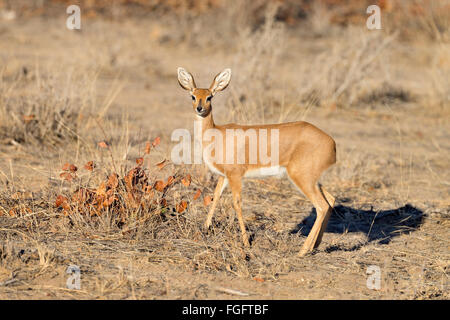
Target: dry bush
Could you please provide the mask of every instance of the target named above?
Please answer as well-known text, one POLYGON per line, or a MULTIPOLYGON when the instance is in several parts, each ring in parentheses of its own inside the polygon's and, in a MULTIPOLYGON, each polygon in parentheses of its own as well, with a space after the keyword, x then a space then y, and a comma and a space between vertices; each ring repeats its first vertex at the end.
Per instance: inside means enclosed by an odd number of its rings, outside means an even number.
POLYGON ((185 10, 182 14, 178 15, 174 19, 170 15, 159 17, 162 20, 166 21, 167 25, 171 25, 170 30, 171 38, 178 34, 178 38, 183 42, 193 48, 228 49, 233 49, 244 41, 256 30, 261 28, 266 21, 267 15, 266 13, 269 8, 275 8, 273 15, 270 19, 274 19, 280 7, 278 3, 273 4, 269 1, 265 0, 248 1, 242 0, 232 0, 225 2, 219 2, 221 5, 213 6, 210 11, 200 12, 196 10, 185 10))
POLYGON ((358 105, 363 104, 372 106, 385 105, 389 105, 399 103, 404 103, 411 102, 415 100, 415 98, 412 93, 405 89, 391 84, 386 82, 378 86, 365 90, 363 94, 358 95, 358 98, 356 102, 358 105))
MULTIPOLYGON (((65 163, 60 170, 59 177, 62 187, 60 195, 54 187, 46 191, 48 195, 41 198, 52 198, 46 205, 50 211, 79 221, 90 220, 100 217, 107 216, 116 227, 130 222, 130 220, 144 222, 146 217, 151 216, 162 215, 173 209, 179 214, 186 210, 188 202, 182 200, 172 205, 171 201, 181 197, 179 191, 175 186, 182 185, 187 188, 191 183, 191 178, 190 174, 180 175, 183 168, 173 169, 171 174, 166 177, 161 177, 160 171, 167 166, 172 167, 169 162, 165 160, 152 166, 152 170, 145 168, 144 163, 150 161, 146 156, 161 142, 158 136, 153 142, 147 141, 144 152, 144 156, 136 159, 136 166, 129 171, 125 162, 114 158, 110 144, 104 141, 98 143, 98 153, 104 153, 111 158, 110 161, 88 161, 82 166, 72 163, 65 163)), ((35 208, 31 205, 33 201, 33 194, 29 192, 15 192, 15 188, 9 188, 4 191, 14 194, 3 194, 0 215, 14 217, 25 217, 32 214, 35 208)))
POLYGON ((448 106, 450 103, 450 44, 441 42, 439 46, 434 52, 431 62, 431 67, 428 72, 431 80, 431 91, 426 99, 428 103, 441 105, 442 106, 448 106))
POLYGON ((307 23, 309 27, 308 32, 315 36, 323 36, 330 33, 331 26, 332 12, 329 7, 327 7, 323 1, 314 1, 311 8, 310 12, 308 16, 307 23))
MULTIPOLYGON (((233 79, 232 98, 228 100, 231 119, 243 123, 251 123, 280 122, 290 120, 299 120, 310 106, 352 106, 368 96, 380 94, 380 90, 390 86, 400 93, 403 88, 396 88, 389 83, 388 67, 389 63, 388 57, 390 47, 397 34, 386 36, 381 33, 364 33, 350 27, 342 31, 342 39, 314 57, 311 61, 304 61, 300 59, 294 74, 293 84, 289 87, 284 86, 281 80, 283 76, 279 68, 282 63, 283 42, 286 36, 284 26, 274 21, 276 9, 271 8, 267 13, 265 22, 260 29, 254 32, 243 32, 238 42, 238 52, 235 56, 235 68, 239 73, 233 79)), ((386 91, 386 97, 390 99, 391 93, 386 91)))
POLYGON ((385 0, 380 2, 385 3, 384 18, 382 22, 387 30, 399 30, 401 34, 401 39, 416 40, 419 38, 441 41, 450 41, 450 0, 429 0, 397 1, 385 0))
POLYGON ((83 129, 84 121, 83 117, 88 115, 93 108, 94 101, 89 91, 94 84, 92 78, 87 77, 76 78, 71 75, 58 77, 44 77, 38 74, 34 75, 35 79, 31 80, 27 76, 19 75, 13 80, 6 78, 3 73, 0 77, 0 140, 5 143, 20 144, 32 144, 48 146, 55 146, 68 139, 76 139, 83 129))
POLYGON ((234 70, 237 70, 237 74, 233 77, 232 96, 228 101, 230 113, 229 114, 230 118, 241 123, 253 123, 257 122, 262 123, 269 121, 280 121, 282 116, 286 116, 288 106, 281 103, 277 93, 285 88, 280 87, 279 75, 276 71, 280 63, 284 42, 286 38, 285 29, 284 25, 276 21, 277 5, 271 5, 266 8, 264 22, 258 29, 254 30, 249 26, 240 30, 238 34, 236 43, 237 51, 233 59, 232 65, 234 70))
POLYGON ((388 61, 385 57, 392 42, 396 38, 396 34, 385 36, 380 33, 366 33, 349 28, 339 42, 334 42, 331 48, 318 55, 311 62, 300 65, 297 74, 302 76, 298 81, 299 93, 303 101, 314 100, 319 105, 342 104, 350 105, 357 101, 361 94, 366 92, 368 88, 376 89, 388 80, 383 72, 386 68, 388 61))
MULTIPOLYGON (((55 206, 61 209, 63 214, 79 220, 80 216, 92 217, 108 215, 116 225, 128 225, 130 221, 142 223, 149 219, 156 217, 162 218, 165 214, 182 213, 187 209, 188 203, 185 199, 177 202, 179 194, 174 194, 174 188, 177 184, 190 185, 190 175, 181 176, 176 172, 165 179, 157 179, 149 174, 142 166, 145 158, 137 158, 138 166, 130 170, 122 177, 116 172, 112 173, 96 187, 77 187, 75 191, 66 196, 58 195, 55 201, 55 206)), ((71 182, 77 179, 76 172, 78 168, 72 164, 61 173, 61 177, 71 182)), ((92 161, 85 165, 87 170, 92 170, 92 161)))
MULTIPOLYGON (((154 171, 144 167, 145 162, 147 162, 146 156, 161 142, 158 136, 153 142, 147 141, 145 146, 144 155, 135 160, 137 166, 128 171, 124 165, 120 165, 114 157, 109 144, 104 141, 98 143, 100 150, 105 150, 111 158, 111 169, 103 168, 99 172, 95 161, 87 161, 81 170, 85 170, 89 174, 79 177, 78 174, 79 170, 75 164, 67 163, 62 167, 60 178, 68 182, 71 186, 72 191, 68 194, 56 196, 55 207, 60 209, 65 216, 75 216, 100 217, 108 214, 116 224, 124 224, 132 218, 136 220, 145 219, 149 216, 162 215, 171 208, 178 213, 184 212, 188 206, 188 202, 184 200, 174 204, 168 203, 179 196, 171 192, 178 183, 188 187, 191 182, 191 175, 180 176, 181 168, 172 170, 172 174, 162 179, 157 177, 154 171), (102 178, 106 172, 106 179, 102 178)), ((166 159, 154 166, 161 170, 169 163, 166 159)))

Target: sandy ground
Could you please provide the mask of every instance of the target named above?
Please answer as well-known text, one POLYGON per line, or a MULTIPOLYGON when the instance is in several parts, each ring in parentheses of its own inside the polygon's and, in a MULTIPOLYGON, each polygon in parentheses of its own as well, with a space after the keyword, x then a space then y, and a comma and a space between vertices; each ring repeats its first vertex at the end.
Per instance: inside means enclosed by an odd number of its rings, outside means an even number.
MULTIPOLYGON (((48 219, 46 227, 37 228, 34 223, 5 215, 0 216, 0 299, 70 299, 77 298, 112 299, 449 299, 449 231, 450 181, 449 158, 450 144, 449 105, 430 105, 424 98, 428 90, 426 57, 435 48, 399 42, 390 51, 392 83, 399 85, 414 97, 408 101, 377 102, 349 107, 313 107, 304 113, 304 118, 330 134, 337 142, 338 163, 323 177, 322 182, 337 199, 337 206, 320 248, 313 254, 302 258, 295 256, 312 225, 315 213, 310 202, 284 180, 247 181, 244 186, 244 213, 249 231, 255 237, 247 256, 233 257, 230 268, 214 268, 212 263, 195 263, 210 253, 208 247, 188 238, 151 240, 143 236, 117 237, 106 230, 96 239, 79 230, 59 229, 53 233, 48 219), (66 289, 67 267, 73 263, 81 268, 81 290, 66 289), (371 264, 380 268, 381 285, 377 291, 367 287, 368 269, 371 264), (246 295, 228 293, 226 289, 236 290, 246 295)), ((199 85, 206 86, 215 74, 233 62, 234 51, 200 48, 165 38, 163 26, 151 21, 86 21, 80 33, 64 29, 64 19, 36 19, 2 22, 0 26, 0 57, 6 84, 27 67, 30 88, 34 87, 36 74, 85 74, 97 76, 93 95, 100 110, 111 95, 114 100, 105 112, 105 132, 114 141, 118 141, 126 128, 131 148, 128 159, 133 162, 143 141, 158 136, 162 137, 161 154, 170 153, 170 133, 177 128, 192 128, 194 116, 190 104, 190 98, 176 83, 176 66, 185 66, 197 76, 199 85)), ((45 200, 54 201, 46 190, 56 188, 56 194, 65 187, 58 179, 59 169, 69 158, 78 163, 92 155, 91 151, 79 154, 74 146, 64 145, 49 149, 35 145, 12 143, 6 137, 0 145, 0 169, 15 185, 16 190, 33 192, 35 199, 48 196, 45 200)), ((328 43, 339 38, 302 39, 293 30, 288 36, 287 46, 277 71, 293 89, 294 70, 317 50, 327 50, 328 43)), ((233 252, 239 252, 238 231, 231 204, 231 194, 227 190, 219 207, 217 233, 222 234, 231 228, 227 236, 235 238, 233 252)), ((213 101, 217 124, 227 119, 226 100, 230 92, 226 91, 213 101)), ((85 135, 89 141, 100 141, 103 135, 93 124, 85 135)), ((215 179, 201 167, 194 169, 206 177, 206 187, 212 194, 215 179)), ((206 214, 206 208, 186 212, 200 222, 206 214)), ((24 93, 31 89, 24 87, 13 90, 24 93)), ((239 68, 233 68, 234 75, 239 78, 239 68)), ((8 210, 5 199, 1 206, 8 210)))

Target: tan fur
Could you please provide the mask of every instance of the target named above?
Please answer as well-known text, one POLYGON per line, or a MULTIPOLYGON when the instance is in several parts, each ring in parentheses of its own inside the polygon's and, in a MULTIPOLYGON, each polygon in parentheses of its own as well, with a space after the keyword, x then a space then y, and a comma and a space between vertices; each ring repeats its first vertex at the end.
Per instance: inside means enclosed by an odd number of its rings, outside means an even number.
MULTIPOLYGON (((278 124, 244 126, 236 124, 216 125, 213 119, 211 101, 217 87, 222 90, 229 84, 232 70, 226 69, 230 74, 223 72, 217 75, 209 89, 199 89, 195 87, 195 82, 191 74, 179 67, 179 81, 183 88, 190 91, 196 99, 192 101, 194 110, 202 119, 202 135, 206 130, 214 128, 221 131, 225 141, 226 129, 240 129, 244 130, 255 129, 258 141, 259 141, 259 129, 268 129, 268 155, 271 151, 270 138, 270 129, 279 129, 279 165, 285 168, 290 181, 308 197, 316 209, 317 217, 312 229, 300 251, 300 256, 308 253, 317 247, 320 243, 334 204, 334 198, 324 189, 317 184, 319 178, 326 169, 336 162, 336 146, 334 140, 327 134, 310 123, 302 121, 278 124), (180 69, 189 74, 186 80, 183 73, 180 75, 180 69), (191 87, 182 86, 182 83, 192 83, 191 87), (200 105, 203 110, 200 115, 197 109, 200 105), (222 81, 217 85, 217 79, 222 81)), ((238 165, 236 156, 234 164, 220 164, 204 158, 214 170, 223 175, 218 182, 211 207, 204 227, 209 228, 218 201, 226 178, 229 183, 233 197, 233 205, 236 211, 241 230, 244 245, 248 246, 249 244, 241 209, 242 203, 241 197, 242 179, 247 173, 257 169, 270 166, 270 164, 262 165, 258 155, 257 163, 249 164, 249 139, 245 139, 245 163, 238 165)), ((232 153, 237 154, 238 146, 235 142, 235 149, 232 153)), ((226 149, 226 144, 224 140, 223 145, 225 155, 226 149)))

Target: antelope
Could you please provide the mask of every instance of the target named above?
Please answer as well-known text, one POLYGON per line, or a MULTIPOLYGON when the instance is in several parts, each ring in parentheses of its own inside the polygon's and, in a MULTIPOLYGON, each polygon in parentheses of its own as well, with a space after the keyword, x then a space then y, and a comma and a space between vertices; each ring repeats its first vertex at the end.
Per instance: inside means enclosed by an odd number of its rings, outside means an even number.
MULTIPOLYGON (((227 130, 234 129, 244 132, 254 129, 259 138, 262 128, 271 132, 277 131, 279 139, 276 146, 270 139, 266 148, 271 152, 278 151, 279 157, 277 165, 265 164, 258 158, 256 162, 249 163, 250 139, 245 139, 243 143, 227 150, 226 142, 222 144, 224 153, 233 155, 237 152, 245 152, 245 161, 240 163, 236 161, 229 163, 221 162, 203 152, 203 160, 212 172, 220 175, 215 189, 212 203, 208 213, 204 227, 208 230, 210 228, 215 209, 223 191, 229 185, 232 192, 233 206, 237 216, 244 246, 250 246, 242 213, 242 204, 241 195, 243 178, 262 178, 270 176, 282 177, 286 175, 293 185, 299 189, 312 203, 316 209, 317 215, 315 222, 299 253, 300 257, 310 253, 320 244, 335 202, 334 197, 318 184, 318 180, 324 171, 336 162, 336 148, 335 141, 327 134, 315 126, 307 122, 301 121, 277 124, 259 125, 242 125, 234 124, 216 125, 213 119, 212 108, 212 99, 216 93, 225 89, 229 85, 231 78, 231 70, 227 69, 216 75, 209 88, 198 88, 191 73, 180 66, 177 71, 179 85, 190 93, 195 114, 201 122, 201 134, 203 143, 205 133, 210 129, 219 130, 225 138, 227 130)), ((260 139, 257 139, 258 149, 262 148, 260 139)), ((202 144, 202 150, 206 147, 202 144)))

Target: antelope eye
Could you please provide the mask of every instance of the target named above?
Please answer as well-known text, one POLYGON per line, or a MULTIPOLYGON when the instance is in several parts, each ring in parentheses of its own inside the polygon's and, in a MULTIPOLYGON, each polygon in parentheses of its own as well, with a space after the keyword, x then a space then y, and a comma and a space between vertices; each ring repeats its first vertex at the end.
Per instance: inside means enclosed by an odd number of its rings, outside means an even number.
POLYGON ((192 95, 191 97, 194 102, 196 100, 195 96, 192 95))
POLYGON ((212 96, 208 96, 206 100, 206 101, 210 102, 212 98, 212 96))

